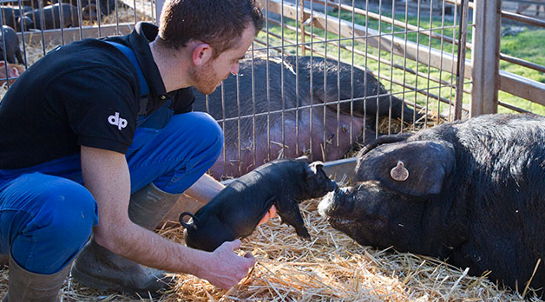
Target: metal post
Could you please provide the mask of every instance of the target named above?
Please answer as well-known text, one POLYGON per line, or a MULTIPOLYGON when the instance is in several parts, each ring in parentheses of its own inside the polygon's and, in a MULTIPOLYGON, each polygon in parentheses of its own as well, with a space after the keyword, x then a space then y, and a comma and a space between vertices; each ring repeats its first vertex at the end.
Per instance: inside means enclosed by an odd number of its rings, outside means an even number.
POLYGON ((501 0, 476 0, 473 13, 474 27, 473 31, 472 68, 472 77, 471 100, 470 115, 475 116, 488 113, 496 113, 498 105, 499 69, 500 36, 501 26, 501 0))
POLYGON ((162 8, 164 4, 165 0, 155 0, 156 2, 156 25, 159 25, 162 8))
MULTIPOLYGON (((465 79, 465 68, 466 48, 468 16, 468 0, 462 0, 460 7, 461 12, 460 15, 458 45, 457 67, 456 80, 456 94, 454 108, 454 119, 458 120, 462 118, 463 90, 464 83, 465 79)), ((486 0, 476 0, 484 2, 486 0)))

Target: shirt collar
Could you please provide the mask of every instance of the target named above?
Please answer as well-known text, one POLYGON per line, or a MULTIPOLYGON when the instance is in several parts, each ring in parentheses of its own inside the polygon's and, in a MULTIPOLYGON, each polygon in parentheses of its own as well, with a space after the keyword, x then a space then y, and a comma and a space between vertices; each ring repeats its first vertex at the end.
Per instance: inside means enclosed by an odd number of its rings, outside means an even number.
POLYGON ((128 43, 133 50, 148 84, 150 89, 150 102, 148 105, 148 112, 155 109, 171 97, 166 93, 166 89, 158 68, 154 61, 149 44, 150 42, 154 40, 158 34, 158 27, 153 24, 145 22, 140 22, 135 25, 134 31, 128 36, 128 43))

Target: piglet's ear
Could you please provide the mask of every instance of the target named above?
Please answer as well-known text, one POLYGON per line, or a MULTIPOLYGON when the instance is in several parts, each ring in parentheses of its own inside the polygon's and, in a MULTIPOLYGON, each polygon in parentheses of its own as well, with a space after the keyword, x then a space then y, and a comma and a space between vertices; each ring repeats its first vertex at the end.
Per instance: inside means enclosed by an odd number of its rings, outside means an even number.
POLYGON ((324 166, 323 162, 319 161, 316 161, 309 164, 310 170, 312 174, 317 174, 320 169, 324 166))
POLYGON ((363 156, 358 161, 356 181, 373 180, 377 180, 390 189, 405 194, 416 196, 425 196, 431 194, 437 194, 441 192, 444 180, 451 172, 455 164, 454 154, 454 150, 451 144, 446 142, 418 141, 411 142, 401 142, 382 145, 372 150, 363 156))

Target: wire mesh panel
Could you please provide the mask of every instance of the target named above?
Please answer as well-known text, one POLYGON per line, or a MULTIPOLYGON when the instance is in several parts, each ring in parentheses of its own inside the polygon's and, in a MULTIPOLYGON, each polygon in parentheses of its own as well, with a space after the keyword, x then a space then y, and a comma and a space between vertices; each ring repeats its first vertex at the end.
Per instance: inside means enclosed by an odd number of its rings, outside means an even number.
POLYGON ((469 107, 461 102, 468 102, 470 70, 465 70, 465 45, 471 12, 467 9, 468 1, 461 1, 457 4, 444 1, 346 1, 342 2, 261 0, 266 16, 265 25, 241 66, 238 76, 227 79, 219 89, 208 97, 197 94, 196 109, 209 112, 219 121, 225 131, 225 146, 223 154, 211 171, 215 177, 236 177, 272 159, 305 155, 314 160, 330 161, 352 156, 364 145, 380 135, 412 131, 454 119, 456 99, 466 113, 469 107))
MULTIPOLYGON (((241 65, 239 75, 228 78, 213 94, 206 96, 197 93, 194 109, 208 112, 219 121, 225 132, 225 149, 211 172, 218 178, 239 176, 268 161, 281 157, 307 156, 314 160, 330 161, 352 156, 364 145, 380 135, 412 131, 454 119, 457 107, 461 113, 466 107, 470 73, 465 67, 465 43, 471 18, 467 0, 455 2, 431 0, 425 1, 356 0, 337 2, 317 0, 311 1, 260 0, 266 16, 265 24, 241 65)), ((56 46, 85 38, 127 34, 139 20, 157 22, 157 4, 148 0, 72 0, 60 3, 35 0, 3 1, 2 24, 12 25, 21 46, 21 61, 11 62, 4 54, 4 60, 25 69, 56 46)), ((4 69, 9 76, 10 70, 6 64, 4 69)))
POLYGON ((141 21, 155 22, 155 15, 154 5, 147 0, 53 0, 49 1, 35 0, 20 0, 16 1, 2 0, 0 10, 0 22, 3 26, 2 47, 6 50, 0 57, 0 78, 11 77, 10 81, 3 80, 4 85, 3 94, 16 77, 27 68, 43 56, 47 52, 60 45, 87 38, 125 34, 129 33, 136 22, 141 21))

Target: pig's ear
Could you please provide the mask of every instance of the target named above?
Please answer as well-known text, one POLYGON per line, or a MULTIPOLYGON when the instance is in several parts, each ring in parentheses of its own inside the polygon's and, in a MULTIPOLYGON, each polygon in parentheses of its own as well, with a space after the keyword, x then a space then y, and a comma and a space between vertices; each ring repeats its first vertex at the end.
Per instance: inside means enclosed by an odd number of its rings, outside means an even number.
POLYGON ((386 145, 377 148, 373 151, 368 153, 362 158, 357 171, 359 180, 378 180, 388 188, 401 193, 416 196, 425 196, 431 194, 437 194, 441 192, 444 180, 451 172, 455 164, 454 154, 454 150, 451 144, 444 142, 417 141, 413 142, 404 142, 386 145))
POLYGON ((314 175, 318 173, 319 169, 320 169, 324 166, 323 162, 319 161, 316 161, 309 164, 309 168, 310 170, 308 174, 309 175, 314 175))

